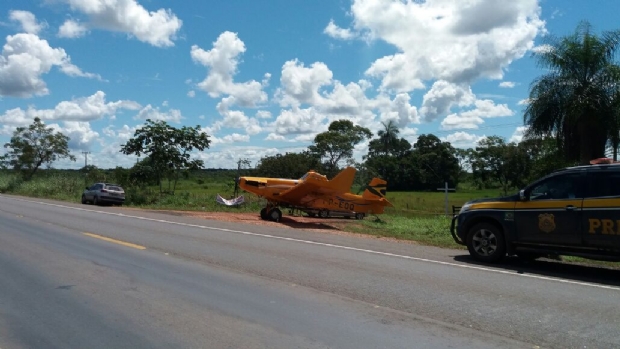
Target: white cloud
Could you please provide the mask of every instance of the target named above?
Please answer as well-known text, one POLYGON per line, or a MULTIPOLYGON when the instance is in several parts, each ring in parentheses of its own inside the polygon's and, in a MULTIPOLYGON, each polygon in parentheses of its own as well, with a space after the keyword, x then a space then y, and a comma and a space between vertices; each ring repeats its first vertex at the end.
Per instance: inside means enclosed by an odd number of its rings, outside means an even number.
POLYGON ((91 96, 58 103, 54 109, 38 109, 31 107, 25 110, 18 108, 9 110, 0 116, 0 123, 10 125, 14 128, 31 124, 36 116, 44 120, 48 120, 72 122, 86 122, 100 119, 106 116, 113 116, 119 109, 136 110, 140 108, 139 104, 133 101, 121 100, 114 102, 105 102, 105 93, 99 91, 91 96))
POLYGON ((368 33, 366 37, 382 40, 396 47, 400 52, 376 60, 366 72, 369 76, 380 78, 382 88, 406 92, 424 87, 424 80, 445 80, 452 83, 470 83, 479 78, 501 79, 503 71, 511 62, 524 56, 527 51, 533 48, 533 40, 544 28, 544 22, 539 18, 541 10, 537 0, 512 1, 507 3, 494 0, 448 1, 354 0, 351 9, 355 31, 368 33))
POLYGON ((171 109, 167 111, 160 111, 159 107, 154 107, 149 104, 139 111, 139 113, 133 119, 139 120, 143 120, 150 119, 156 121, 163 121, 175 123, 180 123, 183 117, 180 110, 175 109, 171 109))
POLYGON ((509 142, 513 142, 518 143, 522 141, 525 134, 528 128, 528 126, 520 126, 516 128, 509 140, 509 142))
POLYGON ((211 137, 212 145, 221 144, 227 144, 241 142, 249 142, 251 136, 247 135, 243 135, 236 133, 232 133, 220 138, 216 137, 211 137))
POLYGON ((135 37, 139 40, 158 47, 165 47, 174 46, 173 40, 176 39, 176 34, 180 29, 182 25, 182 21, 168 9, 160 9, 156 11, 148 11, 134 0, 63 0, 69 4, 72 10, 81 12, 87 15, 90 19, 89 26, 106 30, 122 32, 135 37))
POLYGON ((276 92, 281 106, 288 106, 299 107, 302 103, 315 104, 320 103, 322 98, 319 92, 320 87, 331 85, 333 75, 332 71, 323 62, 315 62, 310 67, 306 67, 301 63, 295 60, 285 62, 282 68, 282 73, 280 81, 282 87, 276 92))
POLYGON ((429 91, 424 95, 422 107, 420 111, 426 121, 432 121, 438 117, 447 114, 454 105, 467 106, 473 104, 476 99, 470 87, 451 83, 443 80, 440 80, 435 82, 429 91))
POLYGON ((272 116, 271 112, 264 110, 258 110, 256 114, 256 118, 261 119, 270 119, 272 116))
POLYGON ((399 128, 405 127, 411 123, 420 124, 420 119, 416 107, 410 105, 410 96, 406 93, 399 93, 390 104, 389 109, 381 111, 381 121, 387 122, 391 120, 394 121, 399 128))
POLYGON ((441 125, 441 129, 445 130, 460 129, 477 129, 480 124, 484 123, 484 120, 480 117, 473 114, 462 115, 456 114, 450 114, 442 121, 441 125))
POLYGON ((84 72, 72 63, 69 57, 62 48, 53 48, 49 46, 48 42, 33 34, 22 33, 7 37, 7 41, 0 56, 0 96, 29 97, 36 95, 45 95, 49 93, 46 85, 41 76, 50 72, 52 66, 57 66, 65 75, 101 79, 98 75, 84 72))
POLYGON ((457 129, 475 129, 484 122, 483 118, 505 117, 514 115, 514 112, 505 104, 496 105, 492 100, 477 100, 475 103, 475 109, 470 110, 457 114, 448 115, 441 123, 441 128, 446 130, 457 129))
POLYGON ((88 122, 66 121, 63 126, 54 125, 56 130, 62 133, 70 138, 69 147, 72 150, 90 150, 95 142, 99 139, 100 136, 98 132, 92 130, 90 123, 88 122))
POLYGON ((77 21, 69 19, 65 21, 60 27, 58 32, 58 36, 62 38, 76 38, 83 37, 88 32, 88 28, 84 25, 77 21))
POLYGON ((284 136, 275 134, 276 133, 269 133, 265 140, 274 141, 283 141, 287 139, 284 136))
POLYGON ((19 10, 10 11, 9 16, 10 20, 20 22, 22 29, 25 33, 37 35, 43 28, 47 27, 47 23, 37 23, 35 16, 31 12, 19 10))
POLYGON ((521 100, 518 102, 518 105, 528 105, 530 103, 530 99, 528 98, 521 100))
POLYGON ((276 119, 274 123, 275 133, 283 136, 295 134, 306 134, 311 135, 314 139, 314 135, 327 129, 323 122, 326 118, 324 114, 317 113, 316 109, 312 108, 303 109, 295 108, 288 110, 282 110, 280 114, 276 119))
POLYGON ((355 37, 355 34, 349 29, 344 29, 339 27, 335 24, 333 20, 330 20, 329 24, 327 26, 324 30, 324 33, 331 37, 336 39, 347 40, 351 39, 355 37))
MULTIPOLYGON (((267 101, 267 94, 262 90, 267 81, 260 82, 253 80, 242 83, 235 83, 232 78, 237 72, 237 67, 239 63, 239 56, 246 51, 244 43, 238 38, 236 33, 228 32, 223 32, 213 44, 213 49, 206 51, 194 44, 191 49, 191 56, 194 61, 208 68, 209 70, 207 77, 196 86, 208 93, 210 97, 215 98, 220 97, 222 94, 232 96, 237 104, 244 107, 253 107, 259 104, 267 101)), ((266 74, 265 79, 268 80, 270 75, 266 74)))
POLYGON ((502 88, 513 88, 517 85, 516 84, 515 82, 507 81, 503 81, 499 83, 499 87, 502 88))
MULTIPOLYGON (((211 168, 236 168, 236 164, 239 159, 248 159, 251 164, 256 164, 262 158, 268 156, 273 156, 279 153, 282 153, 282 149, 252 146, 236 146, 226 145, 226 147, 222 149, 212 149, 207 152, 200 152, 196 154, 196 157, 203 160, 211 168)), ((292 152, 297 150, 288 150, 292 152)))
POLYGON ((457 147, 464 148, 471 147, 475 147, 479 141, 486 138, 486 136, 479 136, 465 132, 456 132, 445 137, 441 138, 442 141, 451 143, 452 146, 457 147))
POLYGON ((189 92, 188 90, 187 96, 191 98, 194 98, 195 96, 195 92, 194 90, 190 90, 189 92))

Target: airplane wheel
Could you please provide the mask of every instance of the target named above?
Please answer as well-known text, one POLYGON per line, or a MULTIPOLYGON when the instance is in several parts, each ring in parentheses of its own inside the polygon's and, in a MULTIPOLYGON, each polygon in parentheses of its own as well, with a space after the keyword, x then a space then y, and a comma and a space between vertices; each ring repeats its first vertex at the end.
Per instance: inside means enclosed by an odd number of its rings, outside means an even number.
POLYGON ((319 217, 322 218, 327 218, 329 215, 329 211, 324 209, 319 211, 319 217))
POLYGON ((280 209, 276 208, 273 208, 273 209, 269 211, 268 216, 269 219, 275 222, 279 222, 280 221, 282 217, 282 213, 280 209))
POLYGON ((313 212, 311 212, 307 214, 309 215, 307 216, 311 217, 315 217, 317 215, 313 212))
POLYGON ((260 215, 261 219, 266 220, 268 219, 267 214, 267 208, 263 208, 262 210, 261 208, 260 215))
POLYGON ((364 213, 356 213, 355 215, 355 219, 360 220, 364 219, 364 215, 365 217, 364 213))

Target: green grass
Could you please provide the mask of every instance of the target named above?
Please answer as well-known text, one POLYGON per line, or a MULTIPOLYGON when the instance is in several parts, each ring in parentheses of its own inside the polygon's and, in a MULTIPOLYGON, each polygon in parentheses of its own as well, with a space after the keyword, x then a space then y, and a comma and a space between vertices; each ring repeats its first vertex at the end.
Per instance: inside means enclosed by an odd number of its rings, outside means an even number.
POLYGON ((387 237, 402 240, 410 240, 415 241, 421 244, 440 247, 457 248, 463 248, 463 246, 456 244, 452 238, 449 229, 451 218, 444 215, 419 216, 414 218, 389 214, 381 215, 378 220, 373 217, 368 217, 358 224, 354 223, 349 224, 348 227, 351 232, 373 235, 380 237, 387 237))
MULTIPOLYGON (((386 209, 386 213, 376 218, 371 216, 361 221, 353 220, 342 228, 347 231, 405 240, 415 241, 420 244, 451 248, 464 248, 454 242, 449 231, 451 215, 445 216, 445 193, 439 192, 388 192, 387 197, 396 207, 386 209)), ((233 197, 234 186, 233 177, 227 174, 206 172, 197 174, 187 179, 182 179, 178 181, 175 195, 166 194, 160 195, 158 186, 136 187, 125 187, 127 194, 126 205, 137 208, 161 210, 176 210, 222 212, 248 212, 257 213, 266 202, 252 194, 241 192, 247 201, 239 207, 229 207, 216 203, 216 194, 226 198, 233 197)), ((5 193, 75 202, 79 202, 84 186, 97 181, 117 182, 111 173, 104 172, 96 178, 86 178, 78 171, 42 170, 30 181, 24 183, 16 173, 8 171, 0 171, 0 193, 5 193)), ((494 197, 502 195, 499 189, 481 190, 469 190, 448 193, 448 210, 452 213, 452 206, 460 206, 468 200, 485 197, 494 197)), ((168 190, 168 182, 163 182, 163 189, 168 190)), ((571 261, 582 262, 582 259, 570 259, 571 261)))

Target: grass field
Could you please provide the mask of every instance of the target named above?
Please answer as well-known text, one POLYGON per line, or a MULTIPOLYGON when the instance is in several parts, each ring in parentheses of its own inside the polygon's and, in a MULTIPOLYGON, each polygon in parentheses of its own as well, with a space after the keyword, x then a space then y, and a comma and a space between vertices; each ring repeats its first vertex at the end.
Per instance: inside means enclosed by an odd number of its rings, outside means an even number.
MULTIPOLYGON (((354 221, 345 229, 355 232, 416 241, 420 243, 443 247, 460 248, 452 239, 449 233, 450 217, 445 215, 445 196, 443 192, 388 192, 387 197, 396 207, 387 209, 385 214, 379 216, 379 220, 369 217, 361 222, 354 221)), ((216 203, 216 194, 228 199, 234 195, 234 175, 218 173, 212 174, 202 172, 179 181, 174 195, 160 195, 158 186, 126 188, 127 206, 152 209, 231 212, 258 212, 264 205, 264 201, 252 194, 240 192, 245 198, 245 203, 238 207, 229 207, 216 203)), ((86 185, 97 181, 115 181, 109 174, 101 178, 90 178, 86 180, 80 172, 49 170, 37 174, 31 181, 22 182, 17 175, 7 171, 0 172, 0 192, 27 196, 79 202, 83 190, 86 185)), ((473 191, 449 192, 449 212, 452 213, 452 205, 459 206, 468 200, 481 197, 498 196, 499 190, 473 191)), ((168 182, 163 182, 163 188, 168 190, 168 182)), ((358 192, 355 187, 352 192, 358 192)))
MULTIPOLYGON (((448 205, 449 215, 445 215, 445 194, 441 192, 388 192, 387 197, 396 207, 386 209, 386 213, 377 217, 368 217, 362 221, 353 220, 343 228, 347 231, 377 236, 416 241, 421 244, 442 247, 464 249, 464 247, 456 244, 449 233, 452 206, 460 206, 467 201, 475 198, 494 197, 503 195, 499 189, 475 190, 459 190, 448 193, 448 205)), ((158 186, 136 187, 127 188, 127 206, 142 208, 168 210, 182 210, 220 212, 252 212, 257 214, 264 204, 263 200, 252 194, 240 192, 247 201, 238 207, 229 207, 216 203, 216 194, 228 199, 234 195, 234 172, 222 172, 201 172, 179 181, 175 195, 160 195, 158 186)), ((44 170, 37 174, 31 181, 25 182, 21 181, 19 176, 9 171, 0 171, 0 193, 5 193, 75 202, 79 202, 84 186, 99 181, 115 182, 115 178, 109 173, 104 173, 97 178, 85 179, 83 174, 76 171, 44 170)), ((577 263, 615 266, 615 264, 585 260, 573 257, 563 257, 563 260, 577 263)), ((353 188, 352 192, 358 192, 359 188, 353 188)), ((162 187, 168 189, 167 181, 162 187)))

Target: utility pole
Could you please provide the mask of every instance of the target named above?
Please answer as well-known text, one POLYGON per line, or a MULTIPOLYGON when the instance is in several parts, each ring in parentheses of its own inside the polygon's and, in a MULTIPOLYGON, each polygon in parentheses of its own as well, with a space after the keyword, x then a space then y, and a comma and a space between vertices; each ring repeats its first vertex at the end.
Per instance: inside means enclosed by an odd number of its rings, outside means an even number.
POLYGON ((82 154, 84 154, 85 158, 84 172, 85 178, 85 186, 87 186, 88 185, 87 180, 88 171, 87 170, 87 164, 88 154, 90 154, 90 152, 86 151, 82 151, 82 154))

